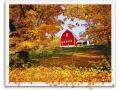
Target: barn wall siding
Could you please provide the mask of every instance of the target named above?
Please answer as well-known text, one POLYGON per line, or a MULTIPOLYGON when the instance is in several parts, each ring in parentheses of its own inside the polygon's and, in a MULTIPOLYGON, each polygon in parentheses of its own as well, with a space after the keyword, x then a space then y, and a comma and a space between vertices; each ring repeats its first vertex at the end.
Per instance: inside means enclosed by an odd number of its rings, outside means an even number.
POLYGON ((75 45, 77 41, 72 32, 68 30, 67 30, 62 34, 61 39, 61 47, 70 47, 68 46, 72 47, 70 46, 75 46, 75 45))

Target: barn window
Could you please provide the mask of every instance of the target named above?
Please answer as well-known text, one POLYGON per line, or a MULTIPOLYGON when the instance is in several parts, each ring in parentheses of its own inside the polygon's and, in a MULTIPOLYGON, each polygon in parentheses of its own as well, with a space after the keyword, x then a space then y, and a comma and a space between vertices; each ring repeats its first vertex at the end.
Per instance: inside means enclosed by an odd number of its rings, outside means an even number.
POLYGON ((68 33, 66 33, 66 37, 68 37, 68 33))

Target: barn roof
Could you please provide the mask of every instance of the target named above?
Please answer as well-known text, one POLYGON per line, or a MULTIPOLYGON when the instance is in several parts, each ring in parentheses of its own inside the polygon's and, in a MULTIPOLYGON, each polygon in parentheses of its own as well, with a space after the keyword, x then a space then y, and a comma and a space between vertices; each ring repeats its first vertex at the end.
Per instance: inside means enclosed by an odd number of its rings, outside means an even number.
POLYGON ((66 29, 62 34, 67 31, 70 31, 77 40, 79 40, 79 37, 78 36, 74 34, 75 33, 71 31, 73 30, 66 29))
POLYGON ((71 29, 66 26, 66 27, 62 29, 54 35, 57 36, 61 37, 63 33, 67 30, 68 30, 73 33, 74 37, 77 37, 75 38, 80 39, 80 33, 85 32, 87 30, 83 27, 75 27, 72 29, 71 29))

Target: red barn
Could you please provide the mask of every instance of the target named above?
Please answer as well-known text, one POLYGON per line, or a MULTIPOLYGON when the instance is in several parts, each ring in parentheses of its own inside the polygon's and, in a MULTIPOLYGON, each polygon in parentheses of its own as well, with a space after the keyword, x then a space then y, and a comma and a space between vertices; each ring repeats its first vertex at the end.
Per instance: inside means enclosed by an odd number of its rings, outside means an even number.
POLYGON ((71 47, 76 45, 77 39, 77 38, 74 33, 69 30, 67 30, 62 34, 61 39, 61 47, 71 47))

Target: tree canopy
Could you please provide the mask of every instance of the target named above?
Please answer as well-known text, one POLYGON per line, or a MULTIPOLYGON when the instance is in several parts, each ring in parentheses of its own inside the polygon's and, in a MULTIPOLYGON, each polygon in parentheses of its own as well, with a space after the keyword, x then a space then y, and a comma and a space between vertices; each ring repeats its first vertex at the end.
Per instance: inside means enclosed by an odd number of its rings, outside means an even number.
POLYGON ((57 31, 59 30, 60 24, 56 17, 63 12, 63 11, 60 5, 24 5, 18 4, 20 5, 10 5, 9 9, 10 13, 9 12, 10 16, 9 20, 10 22, 10 31, 14 31, 12 32, 10 32, 10 47, 15 46, 16 50, 23 50, 27 49, 28 50, 36 47, 45 46, 50 42, 49 38, 45 37, 45 33, 53 34, 57 31))
POLYGON ((51 34, 52 37, 54 36, 54 34, 60 30, 62 22, 57 18, 60 14, 64 13, 65 16, 67 16, 67 18, 71 18, 75 17, 77 18, 86 20, 88 23, 86 34, 87 34, 91 43, 99 45, 107 44, 111 42, 111 5, 99 5, 101 4, 93 5, 92 4, 84 5, 80 4, 76 5, 62 5, 56 4, 58 5, 53 4, 49 5, 31 5, 33 4, 28 5, 16 4, 12 4, 9 6, 9 10, 10 32, 10 36, 9 34, 10 40, 10 45, 11 49, 14 49, 19 51, 22 50, 28 50, 35 49, 41 47, 47 47, 49 42, 54 38, 44 36, 48 33, 51 34), (64 10, 63 8, 64 6, 64 10))

